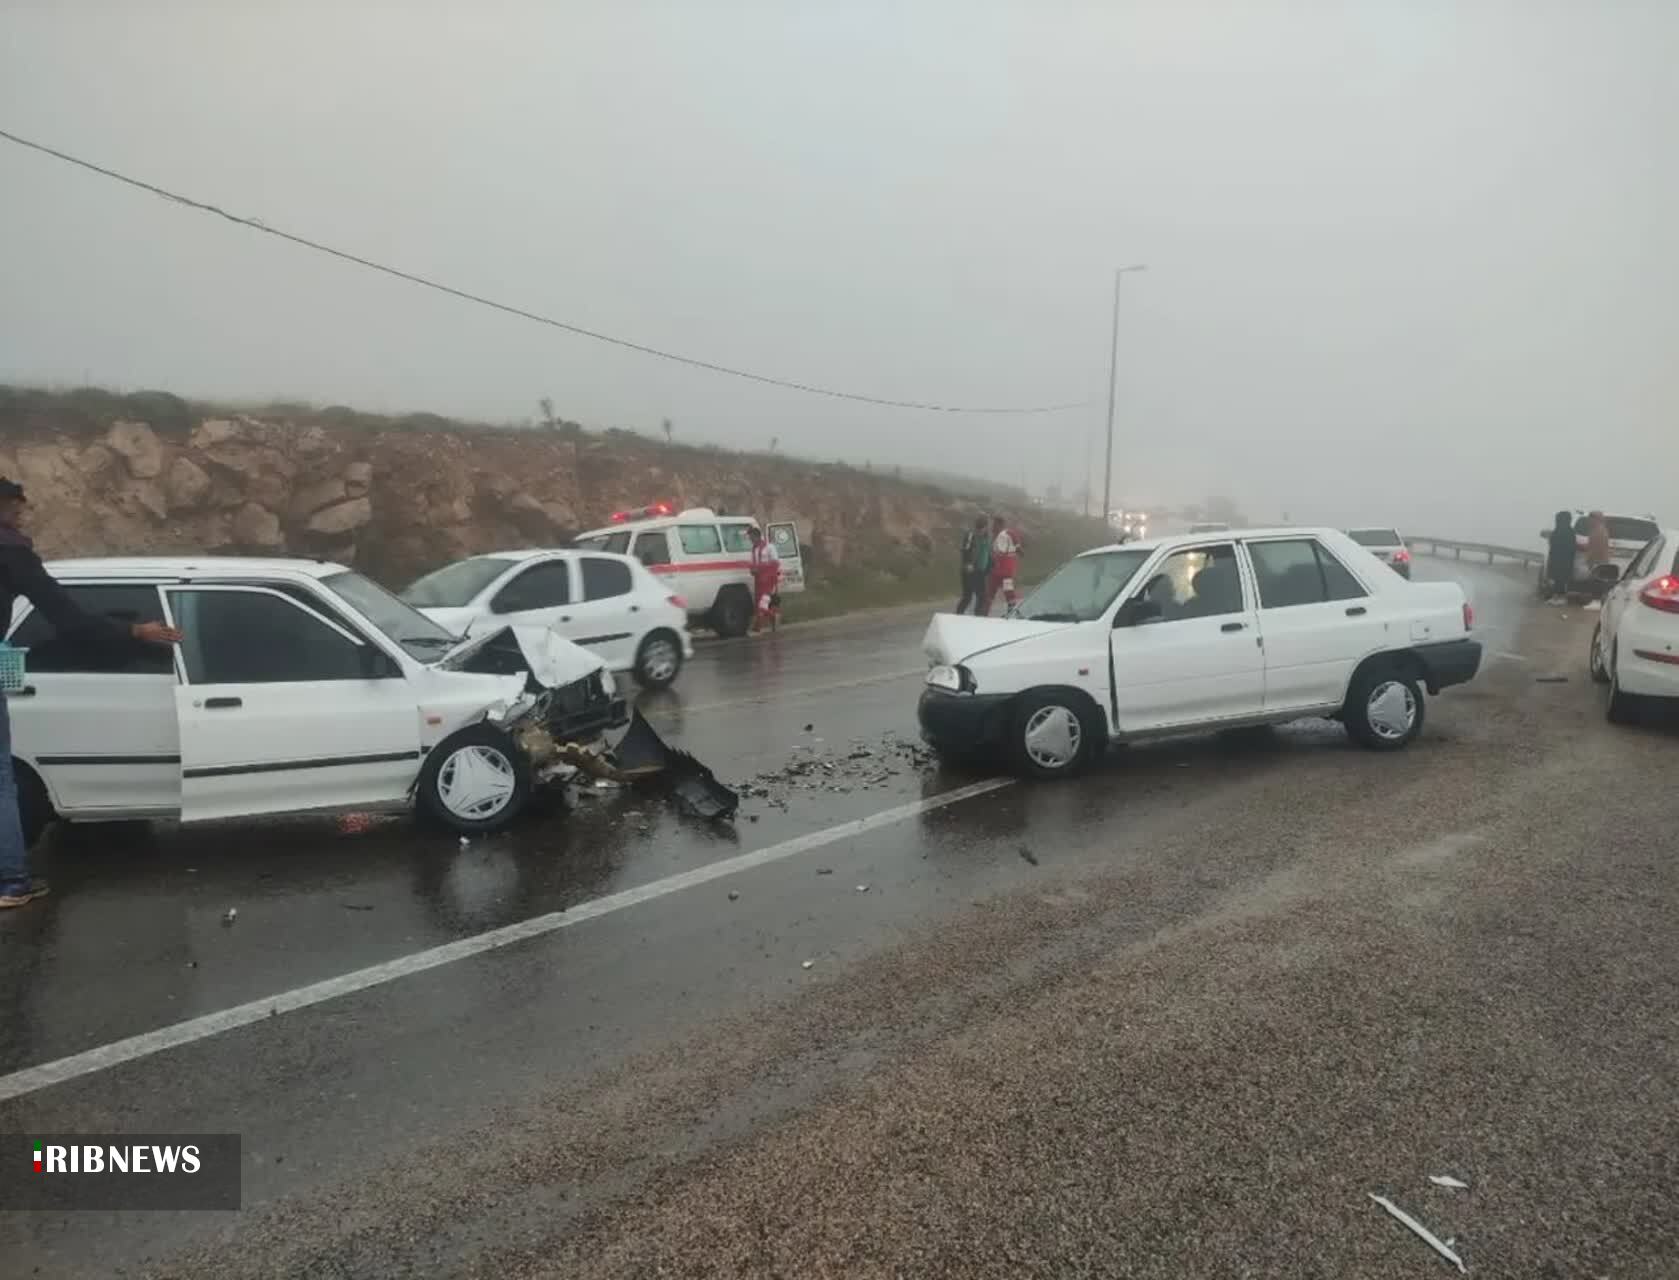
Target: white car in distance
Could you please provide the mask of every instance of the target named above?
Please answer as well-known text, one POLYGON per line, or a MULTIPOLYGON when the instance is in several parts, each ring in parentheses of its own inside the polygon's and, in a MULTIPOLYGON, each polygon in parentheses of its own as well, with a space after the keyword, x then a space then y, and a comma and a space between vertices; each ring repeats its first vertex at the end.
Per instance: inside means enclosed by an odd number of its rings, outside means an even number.
POLYGON ((1175 536, 1088 551, 1063 565, 1021 604, 1018 618, 935 615, 923 644, 932 666, 918 707, 923 736, 938 749, 960 755, 997 748, 1027 775, 1048 778, 1074 775, 1110 744, 1196 731, 1246 727, 1320 716, 1340 719, 1354 741, 1376 750, 1396 750, 1414 740, 1424 724, 1424 694, 1472 679, 1479 667, 1482 646, 1470 637, 1472 610, 1456 583, 1410 583, 1338 530, 1289 528, 1175 536))
POLYGON ((497 552, 460 560, 419 578, 400 594, 403 600, 443 627, 459 635, 475 635, 512 624, 550 628, 567 639, 599 655, 613 671, 630 671, 644 688, 657 690, 671 685, 694 650, 687 626, 687 604, 638 561, 627 555, 569 549, 497 552))
POLYGON ((1589 663, 1593 679, 1610 687, 1606 714, 1612 723, 1634 722, 1644 699, 1679 699, 1679 528, 1660 531, 1635 555, 1618 581, 1608 591, 1590 644, 1589 663))
POLYGON ((412 809, 461 834, 497 831, 521 815, 537 780, 521 737, 536 728, 553 742, 592 746, 629 716, 601 659, 542 629, 504 627, 464 643, 369 580, 341 565, 302 560, 160 559, 59 560, 47 569, 84 611, 125 623, 163 620, 181 628, 185 639, 175 647, 89 644, 82 636, 58 635, 48 621, 20 599, 6 637, 28 653, 24 688, 6 695, 13 728, 13 759, 29 841, 55 817, 76 823, 144 819, 232 819, 283 813, 399 811, 412 809))

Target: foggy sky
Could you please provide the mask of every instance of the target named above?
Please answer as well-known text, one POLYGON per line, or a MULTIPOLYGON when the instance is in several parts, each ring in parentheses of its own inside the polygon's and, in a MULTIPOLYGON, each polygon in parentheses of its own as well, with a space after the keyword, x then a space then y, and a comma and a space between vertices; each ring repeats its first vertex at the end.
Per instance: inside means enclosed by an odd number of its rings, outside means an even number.
POLYGON ((1076 487, 1105 415, 1111 268, 1132 262, 1121 313, 1116 503, 1181 502, 1229 492, 1255 520, 1396 523, 1415 531, 1529 541, 1557 507, 1598 506, 1679 520, 1679 271, 1676 263, 1679 6, 1662 0, 1418 0, 872 3, 721 0, 513 3, 0 0, 0 126, 311 237, 576 323, 728 364, 882 396, 970 403, 1092 402, 1052 417, 960 417, 847 405, 685 369, 534 326, 369 274, 0 143, 0 378, 520 419, 546 394, 566 418, 653 431, 669 416, 679 437, 861 461, 931 464, 1000 479, 1076 487))

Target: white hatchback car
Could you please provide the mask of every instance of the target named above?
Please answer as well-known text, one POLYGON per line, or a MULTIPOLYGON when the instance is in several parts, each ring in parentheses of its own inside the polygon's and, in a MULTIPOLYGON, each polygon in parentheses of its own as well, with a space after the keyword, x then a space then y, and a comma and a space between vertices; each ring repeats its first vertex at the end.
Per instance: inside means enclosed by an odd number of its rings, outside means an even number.
POLYGON ((1605 595, 1599 621, 1592 638, 1589 659, 1593 679, 1610 687, 1607 714, 1612 723, 1625 723, 1635 719, 1641 698, 1679 698, 1679 529, 1659 531, 1632 559, 1622 577, 1605 595))
POLYGON ((519 736, 538 726, 556 741, 589 746, 629 717, 600 658, 540 629, 508 627, 463 643, 372 582, 341 565, 307 561, 203 558, 71 560, 49 564, 49 571, 85 611, 124 623, 166 620, 185 632, 178 647, 96 648, 56 631, 23 600, 16 607, 7 639, 27 652, 26 687, 8 695, 16 772, 30 841, 54 816, 73 822, 174 818, 190 821, 312 811, 381 811, 413 808, 460 833, 488 832, 508 825, 524 810, 533 786, 532 766, 519 736))
POLYGON ((1023 773, 1040 777, 1071 776, 1109 744, 1201 730, 1238 728, 1319 716, 1338 718, 1358 743, 1382 751, 1404 747, 1422 730, 1424 686, 1432 693, 1474 677, 1482 647, 1469 636, 1473 614, 1461 588, 1452 583, 1410 583, 1343 534, 1332 530, 1294 528, 1185 535, 1092 550, 1064 564, 1020 605, 1018 618, 935 615, 923 645, 932 664, 918 710, 923 735, 935 747, 961 755, 986 747, 1001 749, 1023 773))
POLYGON ((657 690, 671 685, 694 649, 687 628, 687 605, 638 561, 626 555, 574 550, 529 550, 481 555, 453 563, 420 578, 401 593, 402 599, 442 626, 460 635, 475 635, 512 624, 546 627, 599 655, 613 671, 631 671, 642 686, 657 690))

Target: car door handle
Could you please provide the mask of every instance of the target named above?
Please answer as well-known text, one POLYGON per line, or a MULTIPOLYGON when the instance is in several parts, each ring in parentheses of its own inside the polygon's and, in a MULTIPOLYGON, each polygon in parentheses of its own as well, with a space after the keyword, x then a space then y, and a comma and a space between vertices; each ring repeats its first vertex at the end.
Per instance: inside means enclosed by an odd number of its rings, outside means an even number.
POLYGON ((639 613, 639 606, 632 605, 628 607, 628 612, 633 613, 639 613))
POLYGON ((18 689, 11 691, 5 695, 8 697, 23 698, 30 698, 36 696, 37 692, 36 688, 31 685, 26 685, 18 689))
POLYGON ((1362 616, 1367 613, 1367 609, 1362 606, 1354 606, 1346 608, 1345 612, 1347 616, 1362 616))
POLYGON ((568 623, 572 621, 571 615, 563 615, 558 619, 562 623, 568 623))
POLYGON ((236 697, 213 697, 205 700, 204 705, 205 709, 229 709, 242 707, 242 698, 236 697))
POLYGON ((1221 627, 1221 631, 1228 633, 1243 631, 1246 624, 1238 622, 1225 623, 1221 627))

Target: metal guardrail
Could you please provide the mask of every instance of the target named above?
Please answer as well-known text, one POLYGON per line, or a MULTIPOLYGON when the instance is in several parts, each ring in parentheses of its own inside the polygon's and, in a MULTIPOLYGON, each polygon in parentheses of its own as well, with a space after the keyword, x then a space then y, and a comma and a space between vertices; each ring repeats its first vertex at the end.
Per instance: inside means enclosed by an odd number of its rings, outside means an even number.
POLYGON ((1512 560, 1530 566, 1541 566, 1547 557, 1544 551, 1426 536, 1407 536, 1407 542, 1414 550, 1427 546, 1429 554, 1442 557, 1450 552, 1452 558, 1461 560, 1465 553, 1476 555, 1485 555, 1489 564, 1500 558, 1512 560))

